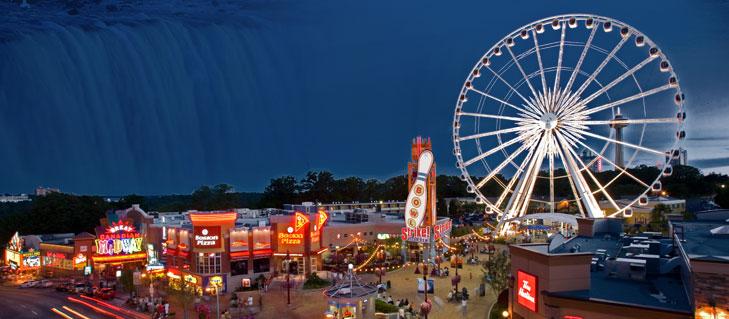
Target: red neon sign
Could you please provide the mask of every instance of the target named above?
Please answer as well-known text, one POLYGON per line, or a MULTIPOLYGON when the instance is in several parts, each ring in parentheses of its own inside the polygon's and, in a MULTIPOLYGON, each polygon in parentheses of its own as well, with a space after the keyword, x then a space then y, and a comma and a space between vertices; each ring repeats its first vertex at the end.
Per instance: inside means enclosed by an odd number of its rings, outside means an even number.
POLYGON ((517 300, 519 304, 534 312, 538 311, 537 310, 537 277, 522 271, 518 269, 517 274, 517 281, 515 286, 517 287, 517 300))
POLYGON ((294 232, 299 232, 299 230, 307 224, 309 223, 309 218, 305 214, 298 212, 296 212, 294 222, 295 220, 294 228, 294 232))
POLYGON ((327 213, 323 210, 319 210, 318 212, 317 229, 318 230, 320 231, 325 222, 327 221, 328 217, 327 213))

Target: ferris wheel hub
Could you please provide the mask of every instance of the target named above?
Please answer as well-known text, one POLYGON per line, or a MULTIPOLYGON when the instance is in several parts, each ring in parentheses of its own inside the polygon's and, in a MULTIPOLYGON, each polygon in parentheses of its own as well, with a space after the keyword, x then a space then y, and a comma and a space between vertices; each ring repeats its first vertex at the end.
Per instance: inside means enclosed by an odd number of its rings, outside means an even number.
POLYGON ((540 119, 540 125, 542 129, 547 130, 551 130, 555 129, 558 125, 558 119, 556 114, 549 112, 544 114, 543 114, 540 119))

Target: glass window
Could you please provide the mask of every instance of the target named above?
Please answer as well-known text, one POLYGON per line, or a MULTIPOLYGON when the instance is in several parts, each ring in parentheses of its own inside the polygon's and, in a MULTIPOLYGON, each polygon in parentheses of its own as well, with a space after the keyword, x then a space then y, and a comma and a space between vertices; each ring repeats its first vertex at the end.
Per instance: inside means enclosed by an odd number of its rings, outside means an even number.
POLYGON ((207 254, 201 253, 197 255, 197 262, 198 270, 197 268, 198 273, 203 274, 212 274, 221 273, 221 253, 215 253, 207 254))
POLYGON ((231 275, 235 276, 238 275, 247 275, 248 273, 248 260, 241 260, 237 261, 231 262, 231 275))
POLYGON ((260 259, 254 259, 253 263, 253 267, 254 273, 268 272, 270 269, 270 260, 267 258, 262 258, 260 259))

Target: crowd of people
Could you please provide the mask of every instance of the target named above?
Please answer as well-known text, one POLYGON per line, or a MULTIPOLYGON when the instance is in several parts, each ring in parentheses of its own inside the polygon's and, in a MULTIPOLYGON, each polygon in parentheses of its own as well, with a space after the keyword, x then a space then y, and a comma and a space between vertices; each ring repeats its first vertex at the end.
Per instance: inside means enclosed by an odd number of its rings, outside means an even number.
POLYGON ((161 298, 141 297, 132 297, 127 302, 130 306, 134 307, 137 311, 147 313, 152 313, 152 319, 167 318, 170 312, 170 307, 169 303, 165 300, 161 298))

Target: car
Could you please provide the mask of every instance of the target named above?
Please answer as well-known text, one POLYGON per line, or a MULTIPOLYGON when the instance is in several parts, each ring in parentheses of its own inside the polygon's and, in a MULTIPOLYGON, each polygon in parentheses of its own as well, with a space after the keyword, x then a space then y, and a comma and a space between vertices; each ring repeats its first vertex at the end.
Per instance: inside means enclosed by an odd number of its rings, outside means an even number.
POLYGON ((87 296, 91 297, 95 296, 98 289, 98 287, 92 287, 86 286, 82 293, 82 294, 87 296))
POLYGON ((73 286, 73 289, 70 290, 70 292, 75 293, 83 293, 86 289, 86 285, 82 283, 78 283, 73 286))
POLYGON ((96 291, 95 295, 99 298, 106 300, 109 300, 114 298, 115 296, 115 292, 116 291, 111 288, 101 288, 96 291))
POLYGON ((20 286, 20 288, 31 288, 36 286, 39 285, 39 282, 35 280, 28 280, 30 281, 23 282, 20 286))
POLYGON ((67 283, 59 283, 55 286, 55 290, 59 292, 67 292, 72 288, 70 283, 66 282, 67 283))

